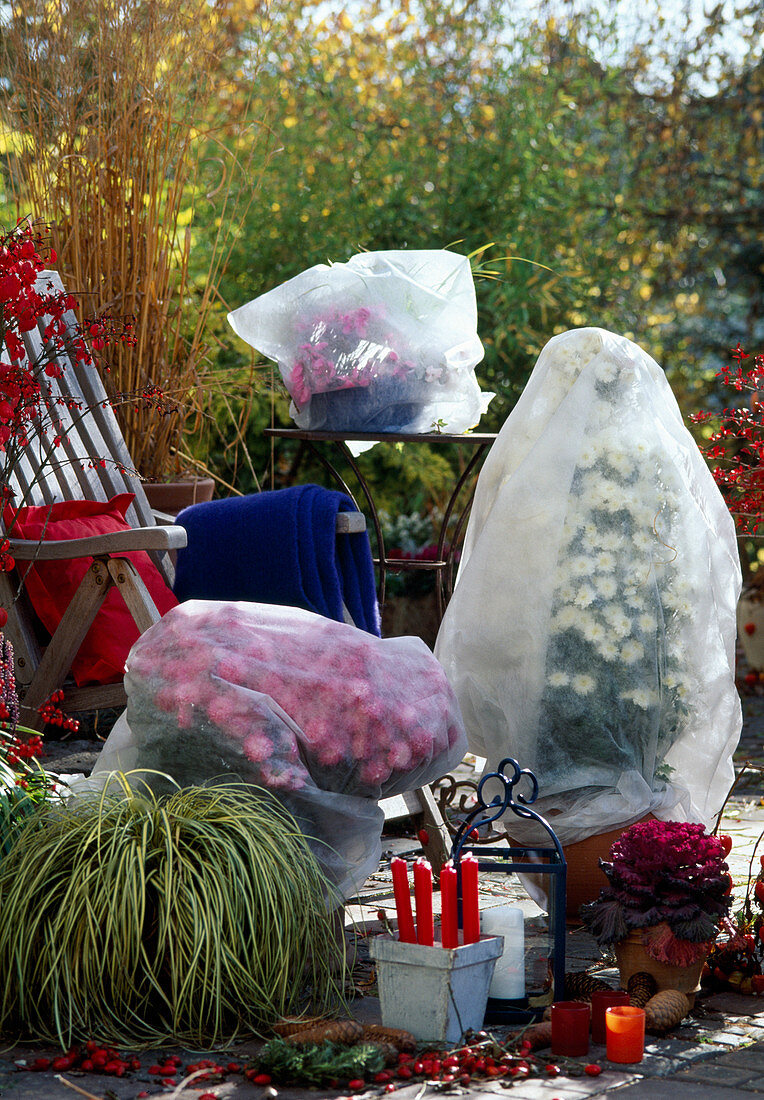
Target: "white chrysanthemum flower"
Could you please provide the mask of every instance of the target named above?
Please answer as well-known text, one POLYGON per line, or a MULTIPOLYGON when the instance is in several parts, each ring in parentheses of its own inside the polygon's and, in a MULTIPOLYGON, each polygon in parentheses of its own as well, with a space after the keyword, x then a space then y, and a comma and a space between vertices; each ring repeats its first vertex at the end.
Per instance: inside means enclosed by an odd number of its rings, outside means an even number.
POLYGON ((551 688, 562 688, 568 686, 570 683, 570 675, 564 672, 559 671, 551 673, 548 677, 548 683, 551 688))
POLYGON ((644 646, 639 642, 634 639, 629 639, 622 647, 620 653, 622 661, 627 664, 633 664, 640 660, 644 654, 644 646))
POLYGON ((632 442, 632 450, 635 455, 642 459, 648 458, 652 450, 651 444, 644 439, 638 438, 632 442))
POLYGON ((646 605, 645 597, 637 591, 627 591, 624 595, 624 601, 628 607, 636 611, 639 611, 644 609, 646 605))
POLYGON ((593 588, 588 585, 583 585, 578 591, 575 596, 574 603, 577 607, 584 608, 589 607, 594 600, 596 594, 593 588))
POLYGON ((606 532, 600 536, 599 544, 603 549, 612 552, 616 552, 623 549, 625 542, 624 536, 616 532, 606 532))
POLYGON ((577 625, 580 613, 572 605, 568 605, 561 608, 554 617, 553 624, 558 631, 563 631, 571 628, 577 625))
POLYGON ((598 594, 605 599, 613 599, 616 595, 618 591, 618 586, 615 578, 611 575, 602 575, 595 578, 593 582, 598 594))
POLYGON ((574 603, 576 597, 577 591, 575 587, 566 581, 557 589, 556 594, 558 602, 568 604, 574 603))
POLYGON ((644 613, 638 616, 637 621, 638 628, 644 633, 651 633, 655 631, 656 627, 656 621, 654 616, 648 613, 644 613))
POLYGON ((634 549, 640 553, 650 552, 656 546, 656 541, 653 533, 642 530, 638 530, 632 535, 631 542, 634 549))
POLYGON ((588 674, 578 674, 572 678, 571 685, 578 695, 587 695, 594 691, 596 684, 594 677, 588 674))
POLYGON ((598 572, 603 573, 610 573, 614 571, 617 563, 615 555, 607 550, 597 555, 595 562, 595 566, 598 572))
POLYGON ((635 463, 626 453, 615 453, 611 452, 608 457, 608 461, 613 469, 624 478, 629 477, 635 470, 635 463))
POLYGON ((597 364, 596 375, 597 380, 606 383, 612 382, 616 378, 618 371, 617 365, 613 359, 609 357, 603 359, 597 364))
POLYGON ((580 450, 578 458, 578 466, 585 469, 592 467, 596 462, 599 456, 596 448, 590 443, 585 443, 580 450))
POLYGON ((620 605, 610 605, 604 609, 603 614, 616 637, 621 638, 627 637, 631 632, 632 626, 631 619, 624 612, 620 605))
POLYGON ((610 637, 606 637, 597 644, 597 652, 602 658, 608 661, 613 661, 618 657, 619 649, 615 640, 610 637))
POLYGON ((632 702, 637 706, 645 710, 657 705, 659 701, 657 693, 645 688, 636 688, 629 692, 625 692, 621 693, 620 698, 626 701, 632 702))
POLYGON ((568 566, 568 572, 571 577, 581 577, 588 576, 591 571, 591 564, 589 558, 583 555, 579 555, 570 559, 568 566))
POLYGON ((606 626, 593 616, 588 616, 588 618, 579 624, 579 628, 586 641, 597 644, 608 636, 606 626))

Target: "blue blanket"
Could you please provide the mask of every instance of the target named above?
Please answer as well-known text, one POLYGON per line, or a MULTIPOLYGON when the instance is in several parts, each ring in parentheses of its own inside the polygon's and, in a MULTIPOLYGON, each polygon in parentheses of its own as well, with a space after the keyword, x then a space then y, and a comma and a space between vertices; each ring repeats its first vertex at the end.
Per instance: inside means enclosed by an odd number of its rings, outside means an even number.
POLYGON ((345 494, 310 484, 192 505, 179 513, 176 521, 188 531, 188 546, 178 552, 174 592, 178 599, 238 600, 300 607, 343 622, 343 602, 356 626, 380 636, 380 619, 375 587, 374 566, 367 532, 336 536, 337 511, 357 511, 354 501, 345 494))

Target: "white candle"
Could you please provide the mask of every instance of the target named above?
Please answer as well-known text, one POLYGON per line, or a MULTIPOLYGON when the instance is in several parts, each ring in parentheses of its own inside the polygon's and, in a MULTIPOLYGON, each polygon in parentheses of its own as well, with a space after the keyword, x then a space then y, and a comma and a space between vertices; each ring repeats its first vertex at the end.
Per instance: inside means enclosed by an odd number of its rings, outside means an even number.
POLYGON ((515 906, 501 906, 483 910, 481 932, 488 935, 502 935, 504 939, 503 955, 497 960, 489 992, 489 997, 500 999, 522 999, 525 995, 524 921, 522 908, 515 906))

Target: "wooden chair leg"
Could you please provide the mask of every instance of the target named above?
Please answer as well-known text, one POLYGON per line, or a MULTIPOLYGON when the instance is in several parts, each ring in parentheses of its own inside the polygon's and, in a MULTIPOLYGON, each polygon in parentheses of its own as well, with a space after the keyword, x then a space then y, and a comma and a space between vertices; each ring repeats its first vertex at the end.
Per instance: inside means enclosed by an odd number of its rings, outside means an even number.
POLYGON ((49 643, 21 703, 23 725, 40 730, 44 724, 36 711, 63 682, 71 667, 71 663, 87 633, 113 582, 103 561, 95 559, 79 586, 49 643))
POLYGON ((381 800, 379 804, 384 813, 386 821, 394 821, 406 817, 414 818, 419 829, 423 829, 427 834, 427 840, 422 845, 425 856, 432 865, 434 876, 438 877, 442 867, 449 857, 452 843, 446 823, 429 786, 381 800))

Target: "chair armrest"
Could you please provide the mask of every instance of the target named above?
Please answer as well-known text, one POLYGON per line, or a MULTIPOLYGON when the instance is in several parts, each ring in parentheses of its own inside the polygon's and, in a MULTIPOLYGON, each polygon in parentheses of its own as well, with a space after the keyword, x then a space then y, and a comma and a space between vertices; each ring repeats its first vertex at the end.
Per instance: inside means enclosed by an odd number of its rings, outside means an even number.
POLYGON ((366 520, 364 515, 358 511, 341 511, 336 514, 336 534, 342 534, 361 533, 366 531, 366 520))
POLYGON ((152 550, 163 551, 181 548, 187 546, 187 533, 184 527, 175 526, 138 528, 75 539, 59 540, 25 540, 10 538, 8 551, 13 558, 20 561, 39 561, 62 560, 106 554, 116 554, 128 551, 152 550))

